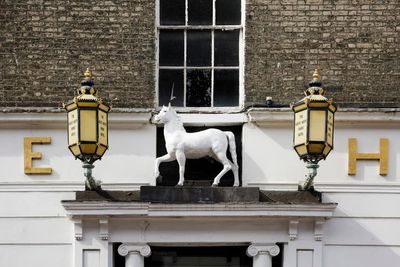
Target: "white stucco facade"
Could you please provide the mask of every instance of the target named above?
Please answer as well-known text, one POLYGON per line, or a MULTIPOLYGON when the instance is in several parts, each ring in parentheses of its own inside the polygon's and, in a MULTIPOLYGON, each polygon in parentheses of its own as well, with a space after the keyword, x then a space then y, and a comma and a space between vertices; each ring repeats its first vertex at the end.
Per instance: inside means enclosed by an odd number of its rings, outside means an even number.
MULTIPOLYGON (((396 110, 345 110, 337 113, 334 150, 320 166, 315 182, 315 189, 322 193, 322 204, 317 207, 310 205, 284 205, 234 204, 172 205, 145 203, 84 203, 72 205, 62 200, 75 200, 75 191, 85 190, 81 162, 74 160, 66 146, 66 115, 62 113, 0 113, 0 163, 2 171, 0 177, 0 266, 10 267, 29 266, 91 267, 95 266, 112 267, 112 243, 124 243, 122 249, 127 261, 126 266, 141 266, 148 245, 165 245, 213 246, 218 245, 249 245, 248 254, 253 257, 253 266, 269 266, 271 255, 277 253, 275 244, 282 243, 284 267, 333 266, 350 267, 397 266, 400 258, 400 209, 397 204, 400 200, 400 116, 396 110), (348 138, 357 138, 359 152, 378 152, 381 137, 389 140, 387 176, 379 175, 377 160, 357 161, 357 175, 348 175, 348 138), (42 159, 33 161, 33 167, 52 167, 52 175, 24 175, 23 137, 51 137, 51 144, 33 145, 33 151, 40 151, 43 155, 42 159)), ((181 114, 184 125, 242 125, 242 186, 256 186, 263 190, 296 191, 306 172, 304 163, 300 161, 292 148, 292 113, 287 110, 251 110, 247 113, 225 114, 181 114)), ((153 171, 156 154, 156 126, 150 123, 151 112, 110 113, 109 149, 101 161, 95 162, 94 177, 103 181, 104 190, 139 190, 141 185, 154 185, 153 171)))

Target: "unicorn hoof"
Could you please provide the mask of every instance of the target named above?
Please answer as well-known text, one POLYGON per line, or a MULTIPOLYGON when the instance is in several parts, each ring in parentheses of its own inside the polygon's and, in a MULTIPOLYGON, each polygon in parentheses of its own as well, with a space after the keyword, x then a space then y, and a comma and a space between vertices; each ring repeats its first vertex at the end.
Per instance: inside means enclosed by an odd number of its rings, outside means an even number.
POLYGON ((156 177, 156 184, 161 184, 163 179, 164 178, 160 175, 156 177))
POLYGON ((175 187, 183 187, 183 184, 178 183, 175 187))
POLYGON ((218 184, 214 183, 213 182, 212 187, 218 187, 218 184))
POLYGON ((239 185, 239 183, 234 183, 233 185, 234 187, 238 187, 239 185))

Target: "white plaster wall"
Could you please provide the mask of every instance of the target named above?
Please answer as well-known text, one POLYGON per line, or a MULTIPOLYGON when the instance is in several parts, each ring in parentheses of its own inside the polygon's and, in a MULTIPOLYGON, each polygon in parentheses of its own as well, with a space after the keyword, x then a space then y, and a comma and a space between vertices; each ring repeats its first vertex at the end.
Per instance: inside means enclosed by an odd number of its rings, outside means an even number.
MULTIPOLYGON (((2 171, 0 174, 0 183, 31 182, 83 182, 84 180, 83 171, 80 160, 75 160, 67 147, 66 132, 64 129, 2 129, 0 132, 0 146, 3 150, 0 154, 0 160, 2 167, 2 171), (51 144, 33 145, 33 151, 41 152, 43 156, 41 160, 33 160, 33 167, 46 167, 50 166, 53 170, 52 175, 28 175, 24 174, 24 165, 23 142, 24 138, 33 136, 51 137, 51 144)), ((156 130, 154 125, 148 125, 134 129, 110 129, 109 136, 109 141, 110 149, 106 153, 101 161, 95 162, 95 168, 93 172, 94 177, 101 180, 105 183, 119 183, 148 184, 152 182, 153 178, 153 168, 156 151, 156 130)))
MULTIPOLYGON (((400 129, 386 128, 361 128, 337 128, 335 131, 334 150, 331 152, 326 161, 321 161, 317 176, 315 179, 316 184, 321 183, 373 183, 384 184, 388 182, 400 182, 400 171, 398 166, 400 166, 400 129), (387 176, 379 176, 379 162, 374 160, 366 161, 357 161, 357 174, 353 176, 349 176, 347 167, 348 163, 348 138, 357 138, 358 142, 358 152, 362 153, 369 152, 375 153, 379 152, 379 138, 385 138, 389 139, 389 168, 387 176)), ((299 160, 297 155, 292 147, 292 129, 287 127, 260 127, 255 124, 249 123, 243 126, 243 135, 242 139, 243 151, 243 181, 245 184, 262 186, 268 183, 297 183, 305 178, 306 170, 304 162, 299 160)), ((264 187, 268 190, 268 185, 264 187)))
POLYGON ((399 266, 400 252, 400 247, 388 246, 325 246, 323 253, 324 253, 323 266, 326 267, 373 267, 380 266, 391 267, 395 267, 399 266))
POLYGON ((0 244, 0 266, 5 267, 24 267, 28 266, 35 267, 72 267, 72 261, 73 257, 72 246, 68 245, 61 244, 61 245, 56 244, 52 245, 44 244, 39 245, 21 244, 10 244, 4 245, 0 244))
MULTIPOLYGON (((84 178, 80 162, 75 161, 66 147, 66 130, 61 128, 4 128, 0 129, 0 202, 0 266, 10 267, 35 266, 73 266, 72 260, 74 236, 72 223, 66 216, 60 200, 74 199, 74 190, 82 190, 84 178), (53 175, 24 175, 23 170, 23 140, 24 136, 49 136, 53 139, 51 145, 35 145, 33 150, 43 152, 43 160, 35 161, 36 166, 52 166, 53 175), (75 189, 68 187, 69 182, 81 185, 75 189), (42 188, 47 182, 52 186, 42 188)), ((350 192, 342 192, 341 188, 325 192, 323 201, 339 203, 333 218, 324 224, 324 266, 358 267, 397 266, 400 261, 400 194, 386 192, 398 187, 400 172, 400 130, 396 128, 342 128, 335 131, 335 149, 321 165, 316 181, 316 186, 326 183, 341 184, 346 191, 346 186, 355 184, 350 192), (379 138, 389 138, 389 174, 385 177, 378 175, 378 163, 374 161, 357 161, 357 176, 347 176, 347 138, 357 137, 360 152, 378 152, 379 138), (363 184, 373 184, 367 193, 363 188, 363 184), (389 185, 383 190, 378 186, 389 185)), ((261 127, 250 123, 243 126, 243 184, 260 186, 264 189, 286 189, 285 183, 297 185, 306 172, 304 163, 300 161, 292 148, 292 130, 288 127, 261 127)), ((145 239, 152 242, 189 240, 200 242, 232 242, 239 240, 269 241, 273 240, 285 242, 288 225, 276 221, 269 224, 238 222, 209 222, 203 225, 196 225, 189 221, 173 221, 169 224, 134 225, 129 221, 110 222, 110 241, 128 241, 145 239), (148 227, 149 234, 144 237, 141 233, 141 227, 148 227), (236 237, 230 233, 235 229, 236 237), (193 226, 199 231, 193 233, 193 226)), ((131 189, 152 182, 155 149, 156 127, 148 124, 134 128, 110 128, 110 150, 105 153, 104 160, 95 163, 94 176, 103 181, 106 187, 131 189)), ((298 241, 312 242, 313 223, 300 223, 298 241)), ((97 230, 89 227, 95 236, 97 230)))

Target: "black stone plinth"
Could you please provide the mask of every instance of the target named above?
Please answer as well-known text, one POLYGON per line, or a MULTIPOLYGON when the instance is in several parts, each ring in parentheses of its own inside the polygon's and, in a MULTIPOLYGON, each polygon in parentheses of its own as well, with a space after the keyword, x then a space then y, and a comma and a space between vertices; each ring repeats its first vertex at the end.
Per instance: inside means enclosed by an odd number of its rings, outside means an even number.
POLYGON ((156 203, 210 203, 233 202, 253 202, 251 203, 259 202, 259 187, 184 187, 150 186, 142 186, 140 190, 140 201, 156 203))

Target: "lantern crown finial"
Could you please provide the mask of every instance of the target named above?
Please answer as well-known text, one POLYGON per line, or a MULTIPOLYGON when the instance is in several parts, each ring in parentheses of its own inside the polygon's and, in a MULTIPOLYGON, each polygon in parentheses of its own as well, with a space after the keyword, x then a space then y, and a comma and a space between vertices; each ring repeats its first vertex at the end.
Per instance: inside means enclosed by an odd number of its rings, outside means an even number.
POLYGON ((315 69, 313 74, 312 77, 312 81, 309 82, 309 87, 305 92, 306 97, 309 96, 318 95, 323 96, 324 92, 323 88, 321 87, 322 85, 322 83, 320 79, 319 78, 319 74, 317 69, 315 69))
POLYGON ((85 72, 84 73, 85 80, 91 80, 92 78, 92 70, 91 72, 90 68, 87 68, 85 72))
POLYGON ((313 76, 313 81, 315 81, 319 80, 319 76, 318 71, 319 70, 315 69, 312 78, 313 76))
POLYGON ((82 80, 81 85, 81 86, 78 90, 78 94, 81 95, 91 95, 95 96, 97 94, 97 90, 93 87, 94 83, 92 80, 92 71, 88 67, 84 73, 84 80, 82 80))

